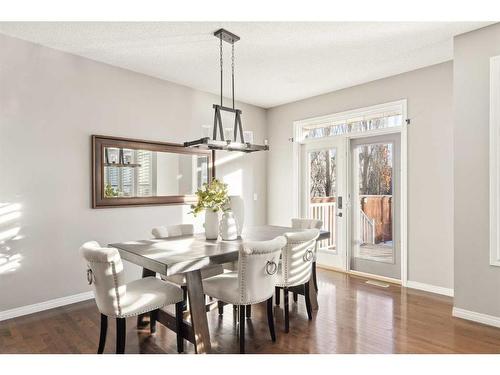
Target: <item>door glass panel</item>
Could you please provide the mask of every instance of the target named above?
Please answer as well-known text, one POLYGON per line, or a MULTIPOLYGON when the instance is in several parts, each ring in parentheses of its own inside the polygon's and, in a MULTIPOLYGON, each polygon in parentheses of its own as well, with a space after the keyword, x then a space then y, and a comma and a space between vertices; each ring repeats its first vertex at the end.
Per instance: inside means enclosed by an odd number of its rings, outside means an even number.
POLYGON ((317 150, 308 152, 309 177, 309 217, 323 221, 323 229, 330 231, 330 239, 321 241, 319 247, 325 249, 329 250, 336 254, 337 252, 336 208, 337 194, 337 152, 336 148, 328 148, 330 149, 317 150))
POLYGON ((392 143, 359 145, 354 148, 354 172, 355 176, 353 214, 355 231, 353 245, 354 250, 353 255, 357 258, 386 263, 394 263, 393 228, 392 224, 393 220, 393 161, 394 148, 392 143))

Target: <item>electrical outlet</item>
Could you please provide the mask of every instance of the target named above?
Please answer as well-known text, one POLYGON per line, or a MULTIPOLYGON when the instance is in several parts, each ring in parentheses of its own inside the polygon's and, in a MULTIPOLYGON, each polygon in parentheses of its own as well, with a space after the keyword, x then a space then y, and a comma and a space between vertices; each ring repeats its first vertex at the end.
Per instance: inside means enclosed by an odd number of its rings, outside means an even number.
POLYGON ((253 196, 253 200, 256 201, 258 200, 258 196, 257 193, 254 193, 253 196))

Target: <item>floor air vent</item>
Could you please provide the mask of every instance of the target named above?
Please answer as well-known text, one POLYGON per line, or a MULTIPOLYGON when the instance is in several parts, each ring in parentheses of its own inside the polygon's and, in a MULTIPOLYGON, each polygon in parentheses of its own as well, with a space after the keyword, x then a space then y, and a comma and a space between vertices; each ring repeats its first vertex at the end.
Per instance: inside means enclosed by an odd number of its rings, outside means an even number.
POLYGON ((384 288, 388 288, 389 286, 389 284, 384 282, 373 280, 368 280, 367 279, 366 284, 368 284, 384 288))

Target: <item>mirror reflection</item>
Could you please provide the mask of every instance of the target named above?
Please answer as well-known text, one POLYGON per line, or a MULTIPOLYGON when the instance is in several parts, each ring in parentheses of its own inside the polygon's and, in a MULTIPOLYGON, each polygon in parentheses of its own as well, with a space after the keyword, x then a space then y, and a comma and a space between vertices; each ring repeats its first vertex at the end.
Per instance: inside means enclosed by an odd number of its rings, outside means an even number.
POLYGON ((194 194, 203 183, 208 182, 209 161, 207 156, 199 155, 163 152, 138 149, 104 147, 104 161, 103 185, 104 198, 121 198, 190 195, 194 194))

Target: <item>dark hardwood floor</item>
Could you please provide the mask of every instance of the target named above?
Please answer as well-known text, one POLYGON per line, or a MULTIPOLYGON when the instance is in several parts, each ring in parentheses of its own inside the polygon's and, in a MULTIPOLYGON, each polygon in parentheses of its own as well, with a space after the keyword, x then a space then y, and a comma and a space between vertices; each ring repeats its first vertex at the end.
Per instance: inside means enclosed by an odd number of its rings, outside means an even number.
MULTIPOLYGON (((295 305, 291 297, 290 334, 283 333, 283 309, 275 306, 277 340, 274 344, 269 337, 265 303, 254 307, 246 325, 246 353, 500 353, 500 329, 465 321, 451 316, 452 302, 450 298, 391 285, 389 289, 367 284, 364 279, 330 271, 318 270, 319 286, 319 311, 313 313, 313 321, 308 321, 303 295, 295 305)), ((0 322, 0 353, 95 353, 98 345, 100 316, 93 300, 0 322)), ((174 333, 158 324, 156 335, 150 336, 148 327, 136 330, 136 319, 127 319, 127 338, 126 353, 176 353, 176 338, 174 333)), ((223 318, 219 318, 216 308, 209 313, 209 324, 213 351, 217 353, 238 353, 237 327, 234 322, 232 306, 225 306, 223 318)), ((107 343, 105 353, 113 353, 115 349, 115 329, 114 319, 110 319, 107 343)), ((193 345, 185 341, 186 353, 194 353, 193 345)))

